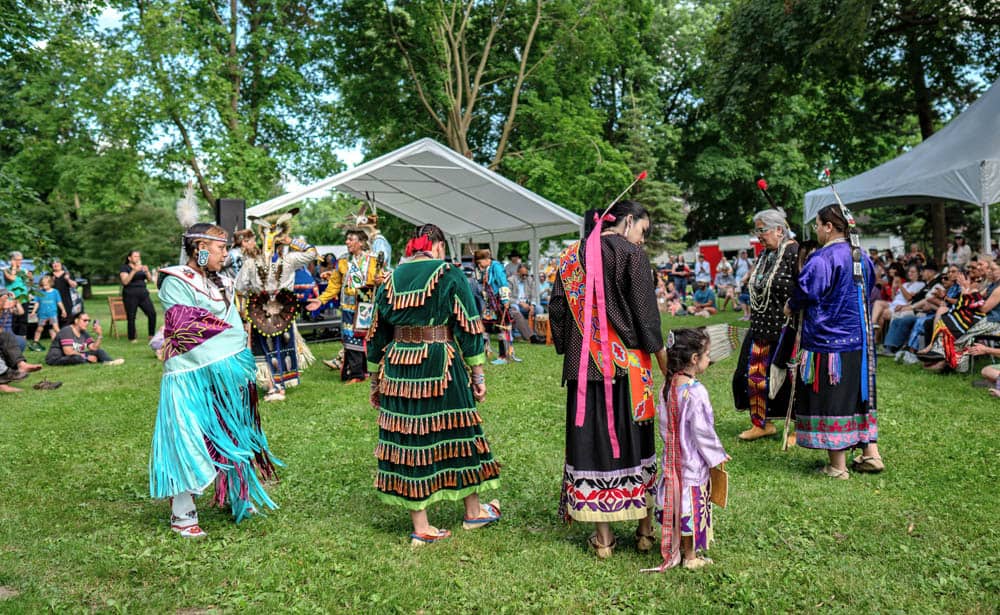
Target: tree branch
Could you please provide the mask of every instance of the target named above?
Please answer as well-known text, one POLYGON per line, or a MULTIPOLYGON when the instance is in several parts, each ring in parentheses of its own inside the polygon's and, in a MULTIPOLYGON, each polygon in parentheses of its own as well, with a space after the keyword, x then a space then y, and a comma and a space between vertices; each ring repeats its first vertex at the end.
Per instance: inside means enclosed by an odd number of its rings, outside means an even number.
POLYGON ((425 109, 437 125, 442 134, 448 136, 448 129, 437 115, 426 96, 422 86, 414 68, 412 61, 395 27, 394 21, 392 17, 391 9, 386 0, 385 5, 390 27, 394 40, 403 56, 405 64, 417 90, 419 98, 425 109))
POLYGON ((519 101, 519 96, 526 76, 527 64, 534 38, 541 20, 543 0, 536 0, 536 11, 534 20, 527 36, 523 50, 517 80, 512 95, 509 109, 493 160, 489 165, 489 169, 496 169, 502 160, 513 126, 519 101))
MULTIPOLYGON (((471 123, 473 110, 477 100, 483 75, 488 61, 494 39, 504 18, 508 5, 508 0, 504 0, 499 12, 491 24, 490 30, 484 43, 481 57, 473 81, 469 89, 469 98, 466 104, 466 108, 462 123, 463 127, 466 131, 471 123)), ((529 49, 540 18, 541 0, 539 0, 536 9, 536 18, 528 38, 527 47, 529 49)))

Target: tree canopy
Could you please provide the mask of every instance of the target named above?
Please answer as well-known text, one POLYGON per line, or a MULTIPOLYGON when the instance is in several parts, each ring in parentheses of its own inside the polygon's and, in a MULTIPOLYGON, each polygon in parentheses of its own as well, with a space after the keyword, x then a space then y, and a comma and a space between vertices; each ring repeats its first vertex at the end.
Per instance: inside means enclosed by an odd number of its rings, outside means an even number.
MULTIPOLYGON (((60 256, 73 268, 98 275, 113 271, 122 250, 135 248, 170 260, 179 231, 171 209, 189 180, 196 183, 205 218, 217 197, 245 198, 251 205, 278 194, 291 182, 310 182, 343 169, 337 154, 356 147, 371 158, 428 135, 577 213, 604 206, 643 169, 650 174, 630 195, 649 206, 655 225, 651 249, 677 249, 698 239, 747 231, 752 213, 765 205, 753 182, 762 174, 798 224, 803 193, 817 186, 823 167, 842 179, 885 161, 926 138, 979 95, 1000 71, 1000 16, 990 0, 825 1, 711 0, 697 3, 650 0, 342 0, 320 3, 289 0, 118 0, 108 1, 0 0, 0 234, 6 247, 42 258, 60 256)), ((914 209, 872 210, 867 224, 942 247, 946 227, 967 225, 968 207, 937 207, 929 217, 914 209)), ((323 241, 340 236, 333 224, 349 206, 334 198, 303 214, 303 227, 323 241)), ((403 225, 387 222, 389 235, 403 237, 403 225)))

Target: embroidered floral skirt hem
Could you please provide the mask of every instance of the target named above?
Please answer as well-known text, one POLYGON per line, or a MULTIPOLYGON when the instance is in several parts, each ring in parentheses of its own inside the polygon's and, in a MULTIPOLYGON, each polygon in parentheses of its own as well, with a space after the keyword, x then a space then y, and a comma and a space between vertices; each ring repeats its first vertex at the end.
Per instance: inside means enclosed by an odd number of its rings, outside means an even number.
POLYGON ((878 441, 876 392, 872 383, 868 401, 862 400, 862 351, 838 353, 809 353, 802 365, 797 395, 798 405, 796 413, 796 445, 806 448, 829 450, 845 450, 878 441))
POLYGON ((653 422, 635 423, 631 417, 629 385, 625 377, 615 379, 612 389, 612 401, 615 412, 614 425, 620 448, 620 458, 613 458, 606 417, 603 382, 587 382, 584 426, 575 427, 577 382, 567 380, 566 457, 559 509, 560 516, 566 521, 605 522, 641 519, 646 517, 651 504, 656 474, 656 464, 653 422))
MULTIPOLYGON (((383 390, 378 421, 379 427, 378 444, 374 452, 378 462, 375 484, 380 501, 414 510, 421 510, 439 500, 459 500, 471 494, 497 488, 499 483, 500 466, 494 458, 481 426, 481 418, 475 407, 464 364, 457 362, 448 367, 451 375, 441 396, 419 397, 411 391, 406 397, 387 395, 383 390)), ((401 396, 409 389, 399 391, 401 396)))

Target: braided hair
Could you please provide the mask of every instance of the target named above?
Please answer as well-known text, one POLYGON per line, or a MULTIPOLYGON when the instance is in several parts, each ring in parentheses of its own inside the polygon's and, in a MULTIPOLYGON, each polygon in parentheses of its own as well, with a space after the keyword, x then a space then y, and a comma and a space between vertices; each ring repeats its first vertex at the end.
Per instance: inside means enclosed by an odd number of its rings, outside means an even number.
POLYGON ((667 345, 667 363, 668 379, 674 375, 680 373, 691 364, 694 355, 707 353, 709 347, 710 337, 703 327, 697 328, 682 328, 669 331, 667 345))

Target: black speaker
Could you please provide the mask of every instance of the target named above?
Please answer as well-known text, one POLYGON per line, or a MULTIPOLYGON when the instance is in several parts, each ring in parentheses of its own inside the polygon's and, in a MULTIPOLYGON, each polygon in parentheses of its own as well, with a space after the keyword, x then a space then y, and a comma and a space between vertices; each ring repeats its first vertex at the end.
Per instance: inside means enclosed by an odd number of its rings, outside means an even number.
POLYGON ((216 200, 216 223, 231 235, 236 231, 245 228, 245 215, 246 203, 244 199, 231 199, 221 198, 216 200))

